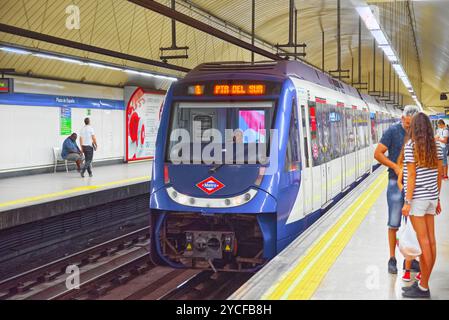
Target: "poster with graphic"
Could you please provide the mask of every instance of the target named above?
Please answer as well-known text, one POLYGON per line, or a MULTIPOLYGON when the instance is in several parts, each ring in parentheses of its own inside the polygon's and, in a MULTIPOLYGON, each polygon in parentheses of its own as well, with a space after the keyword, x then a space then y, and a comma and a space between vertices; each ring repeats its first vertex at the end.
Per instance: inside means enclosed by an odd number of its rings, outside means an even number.
POLYGON ((60 107, 60 135, 64 136, 65 135, 69 135, 72 133, 71 130, 72 126, 70 125, 72 124, 71 109, 70 107, 60 107))
POLYGON ((126 112, 126 161, 132 161, 148 159, 153 159, 155 154, 155 145, 160 119, 160 112, 165 96, 165 92, 151 91, 146 91, 141 88, 137 88, 131 96, 128 102, 126 112))

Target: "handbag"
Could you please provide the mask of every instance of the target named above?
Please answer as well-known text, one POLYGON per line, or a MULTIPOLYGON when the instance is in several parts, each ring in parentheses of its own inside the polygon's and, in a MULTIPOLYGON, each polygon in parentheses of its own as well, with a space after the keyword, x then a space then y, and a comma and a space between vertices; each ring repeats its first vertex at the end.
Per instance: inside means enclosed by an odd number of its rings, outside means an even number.
POLYGON ((400 229, 398 233, 399 250, 405 258, 410 260, 414 259, 418 257, 422 254, 422 251, 419 244, 416 233, 411 222, 405 217, 403 217, 403 222, 400 229))

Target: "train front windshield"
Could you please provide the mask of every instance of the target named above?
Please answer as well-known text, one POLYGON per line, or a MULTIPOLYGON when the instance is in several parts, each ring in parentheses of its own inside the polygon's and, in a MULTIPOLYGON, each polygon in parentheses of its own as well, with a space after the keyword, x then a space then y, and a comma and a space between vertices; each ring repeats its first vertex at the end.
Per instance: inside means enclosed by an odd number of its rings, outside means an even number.
MULTIPOLYGON (((171 113, 171 121, 168 133, 169 139, 166 152, 166 161, 173 162, 174 158, 181 158, 183 163, 198 163, 199 159, 204 164, 204 155, 210 155, 216 159, 221 158, 223 163, 226 156, 225 153, 230 151, 231 146, 233 150, 231 158, 227 158, 226 163, 240 163, 237 158, 239 149, 244 153, 243 163, 249 163, 252 158, 247 154, 252 150, 250 145, 263 149, 264 157, 268 156, 270 136, 270 129, 272 128, 275 106, 273 100, 252 102, 179 102, 174 104, 171 113), (224 153, 218 157, 213 153, 218 149, 224 153), (192 146, 197 143, 198 148, 192 146), (213 146, 217 147, 210 152, 213 146)), ((256 162, 261 162, 258 156, 256 162)), ((221 163, 219 160, 214 163, 221 163)))

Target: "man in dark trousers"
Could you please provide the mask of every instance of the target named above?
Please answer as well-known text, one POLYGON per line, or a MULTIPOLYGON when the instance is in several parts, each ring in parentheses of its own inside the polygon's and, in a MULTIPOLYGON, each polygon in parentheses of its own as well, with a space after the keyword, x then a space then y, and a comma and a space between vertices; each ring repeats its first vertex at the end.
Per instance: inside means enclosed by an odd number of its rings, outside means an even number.
MULTIPOLYGON (((397 160, 403 148, 406 131, 409 129, 412 117, 419 112, 418 106, 408 105, 404 109, 402 115, 401 122, 395 123, 385 131, 375 151, 374 158, 382 164, 388 167, 389 176, 389 180, 387 192, 388 214, 388 234, 390 257, 388 264, 388 272, 392 274, 397 274, 397 261, 395 256, 396 240, 396 234, 401 224, 402 214, 402 209, 404 201, 404 197, 397 183, 399 173, 401 169, 397 163, 397 160), (388 156, 384 155, 388 150, 388 156)), ((412 263, 412 270, 419 270, 419 264, 415 259, 412 263)))
POLYGON ((97 150, 97 143, 94 130, 90 123, 90 119, 85 117, 84 121, 85 125, 82 129, 80 135, 80 144, 85 157, 85 162, 83 167, 81 171, 81 177, 85 178, 84 177, 85 171, 88 171, 90 177, 92 177, 91 163, 93 158, 93 154, 94 150, 97 150))

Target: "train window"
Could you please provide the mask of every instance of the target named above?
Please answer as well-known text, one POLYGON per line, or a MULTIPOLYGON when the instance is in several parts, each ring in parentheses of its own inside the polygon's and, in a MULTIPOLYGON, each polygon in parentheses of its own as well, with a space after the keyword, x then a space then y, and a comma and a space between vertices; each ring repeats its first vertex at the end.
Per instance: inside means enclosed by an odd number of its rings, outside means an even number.
POLYGON ((300 155, 299 132, 299 125, 298 112, 297 107, 295 101, 293 101, 289 130, 289 137, 287 147, 287 154, 285 163, 285 167, 286 171, 294 171, 300 168, 300 155))
POLYGON ((315 102, 311 101, 308 102, 309 106, 309 114, 310 120, 309 124, 310 128, 311 144, 312 160, 313 164, 311 165, 316 166, 321 164, 320 154, 319 135, 318 124, 317 111, 317 107, 315 102))
POLYGON ((359 130, 359 117, 360 111, 356 109, 354 109, 353 112, 352 122, 354 133, 354 150, 358 150, 362 147, 360 145, 359 130))
POLYGON ((331 159, 336 159, 342 155, 341 130, 342 117, 341 115, 340 108, 332 105, 328 105, 329 117, 330 136, 329 153, 331 159))
POLYGON ((373 111, 371 114, 370 112, 370 117, 371 131, 371 135, 373 144, 377 143, 377 138, 376 121, 376 115, 373 111))
POLYGON ((318 122, 317 120, 319 135, 319 142, 320 164, 330 161, 330 149, 329 151, 330 143, 330 137, 329 128, 330 130, 329 121, 329 116, 330 112, 326 104, 317 103, 317 116, 318 122))
POLYGON ((310 167, 309 158, 309 150, 307 134, 306 119, 305 111, 305 106, 303 105, 301 105, 302 123, 302 132, 304 140, 305 160, 305 165, 306 167, 310 167))
POLYGON ((351 153, 355 151, 355 138, 353 121, 354 119, 354 110, 352 109, 346 109, 345 113, 346 131, 346 151, 347 153, 351 153))

